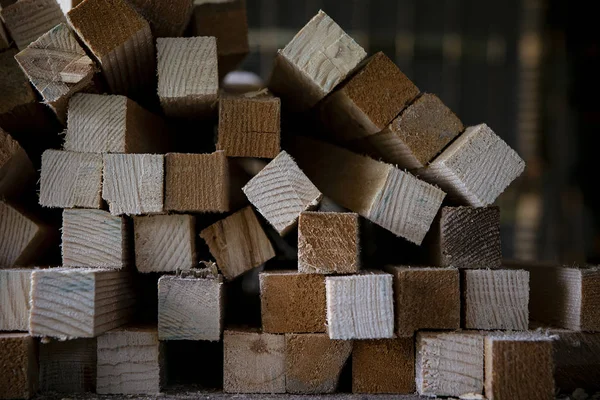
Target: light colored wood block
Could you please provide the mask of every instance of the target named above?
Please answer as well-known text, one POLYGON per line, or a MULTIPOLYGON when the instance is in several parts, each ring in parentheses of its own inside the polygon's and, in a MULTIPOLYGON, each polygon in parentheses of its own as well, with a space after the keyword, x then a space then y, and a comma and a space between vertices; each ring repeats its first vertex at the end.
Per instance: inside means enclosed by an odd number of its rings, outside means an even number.
POLYGON ((62 236, 62 265, 66 267, 95 267, 115 269, 124 268, 130 264, 129 255, 129 238, 130 228, 124 217, 114 216, 107 212, 102 210, 76 209, 65 209, 63 213, 62 236))
POLYGON ((485 337, 485 393, 487 398, 491 400, 516 399, 546 400, 555 400, 553 372, 552 342, 549 338, 539 334, 520 334, 499 334, 485 337))
POLYGON ((498 330, 527 330, 529 325, 529 272, 522 270, 469 270, 463 271, 463 287, 464 327, 468 329, 498 330))
POLYGON ((306 334, 285 334, 286 370, 286 389, 287 393, 305 394, 335 393, 342 369, 349 358, 352 351, 353 341, 331 340, 326 334, 312 333, 306 334))
POLYGON ((478 333, 460 332, 419 332, 416 337, 416 382, 417 390, 420 395, 433 396, 459 396, 470 393, 477 394, 482 394, 484 385, 484 337, 478 333))
POLYGON ((38 387, 37 343, 32 337, 25 333, 0 333, 0 399, 28 399, 35 395, 38 387))
POLYGON ((193 0, 178 0, 166 2, 158 0, 127 0, 128 3, 141 15, 148 21, 154 38, 182 36, 186 27, 190 21, 193 7, 193 0))
POLYGON ((181 270, 187 271, 196 265, 195 226, 195 217, 190 215, 155 215, 153 216, 140 216, 134 217, 135 256, 136 265, 138 272, 163 272, 181 270))
POLYGON ((246 195, 248 199, 274 228, 279 234, 284 235, 294 227, 301 212, 316 208, 322 196, 321 192, 307 177, 288 153, 283 151, 246 184, 242 189, 246 195))
POLYGON ((28 331, 29 323, 29 314, 30 306, 29 304, 32 269, 0 269, 0 331, 28 331))
POLYGON ((104 167, 103 172, 102 198, 107 201, 111 214, 115 215, 128 214, 135 215, 151 213, 159 213, 163 211, 164 164, 165 155, 155 154, 103 154, 104 167))
POLYGON ((112 93, 127 95, 136 94, 154 85, 156 69, 154 42, 148 22, 124 0, 86 0, 67 13, 68 20, 74 31, 92 54, 97 61, 112 93))
POLYGON ((19 50, 25 49, 26 47, 48 31, 57 25, 66 22, 65 16, 56 0, 20 0, 15 3, 1 9, 0 14, 6 27, 19 50))
POLYGON ((559 389, 563 393, 571 393, 579 388, 586 390, 589 394, 600 390, 600 359, 597 354, 600 354, 600 333, 587 333, 577 332, 561 329, 551 329, 548 334, 558 337, 553 342, 554 377, 556 389, 559 389))
POLYGON ((191 212, 226 212, 230 210, 229 197, 230 189, 228 161, 223 150, 207 154, 194 154, 168 153, 165 158, 166 175, 165 180, 165 211, 191 212))
POLYGON ((414 337, 379 340, 368 340, 354 341, 352 352, 352 393, 391 394, 411 394, 415 392, 415 372, 414 337))
POLYGON ((159 340, 156 328, 138 328, 128 327, 112 330, 107 332, 97 338, 97 372, 96 393, 101 394, 143 394, 154 395, 159 393, 165 381, 166 371, 163 364, 164 356, 163 344, 159 340))
POLYGON ((294 37, 283 49, 278 51, 268 88, 281 97, 285 105, 297 111, 303 111, 313 106, 330 92, 351 73, 366 56, 365 50, 349 36, 323 11, 319 11, 294 37))
POLYGON ((440 186, 455 201, 461 204, 477 207, 490 206, 496 199, 524 170, 525 164, 515 151, 511 148, 485 124, 469 127, 426 167, 415 171, 419 177, 429 182, 440 186))
POLYGON ((233 279, 247 271, 258 266, 276 256, 274 250, 250 205, 224 219, 219 221, 200 232, 200 236, 207 244, 211 253, 215 258, 219 269, 227 280, 233 279))
POLYGON ((324 194, 340 205, 356 213, 401 237, 420 245, 445 197, 445 193, 436 187, 416 178, 412 175, 395 167, 326 143, 304 138, 298 138, 293 142, 292 153, 300 167, 324 194))
POLYGON ((54 337, 63 339, 95 337, 111 329, 116 328, 129 322, 134 310, 135 296, 131 273, 123 270, 54 268, 43 270, 35 270, 32 275, 31 298, 31 307, 29 325, 29 331, 33 336, 54 337))
POLYGON ((36 181, 36 172, 27 154, 17 141, 12 138, 9 134, 0 128, 0 198, 15 198, 22 194, 26 189, 34 186, 36 181))
POLYGON ((453 330, 460 328, 461 306, 460 275, 458 270, 453 268, 436 268, 396 266, 387 268, 387 272, 393 274, 394 284, 396 334, 401 337, 413 336, 416 331, 427 329, 453 330))
POLYGON ((337 276, 327 276, 326 281, 327 321, 328 334, 331 339, 381 339, 394 337, 394 324, 393 283, 392 275, 375 271, 365 271, 359 275, 337 276))
POLYGON ((236 330, 225 330, 223 337, 224 354, 223 387, 224 393, 286 393, 286 377, 285 336, 252 331, 236 330))
POLYGON ((161 38, 157 39, 158 79, 158 94, 163 111, 170 117, 205 117, 210 116, 217 102, 219 83, 218 72, 217 46, 215 37, 194 37, 190 38, 161 38))
POLYGON ((78 207, 85 208, 100 208, 102 204, 102 197, 101 199, 103 162, 101 154, 70 152, 48 149, 42 155, 39 204, 45 207, 72 208, 78 207))
POLYGON ((45 343, 41 343, 39 347, 40 380, 40 392, 74 393, 95 392, 96 384, 97 354, 97 343, 95 338, 91 339, 78 339, 65 341, 51 340, 45 343))
POLYGON ((318 273, 325 274, 338 273, 342 274, 359 272, 360 264, 360 251, 359 218, 358 214, 352 213, 322 212, 302 212, 299 217, 298 234, 298 271, 304 273, 318 273))

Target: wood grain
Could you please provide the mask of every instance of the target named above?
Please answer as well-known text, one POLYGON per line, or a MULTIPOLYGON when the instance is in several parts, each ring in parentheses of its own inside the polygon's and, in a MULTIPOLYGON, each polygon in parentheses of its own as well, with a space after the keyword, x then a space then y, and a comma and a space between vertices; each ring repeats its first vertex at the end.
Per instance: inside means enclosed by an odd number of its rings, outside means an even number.
POLYGON ((95 392, 96 384, 97 356, 97 344, 96 339, 77 339, 65 341, 52 340, 45 343, 41 343, 39 347, 40 381, 40 391, 44 392, 75 393, 95 392))
POLYGON ((29 305, 31 277, 32 269, 0 269, 0 331, 28 331, 29 321, 29 305))
POLYGON ((561 390, 564 393, 571 393, 579 388, 586 390, 588 393, 600 390, 600 360, 597 356, 600 352, 600 334, 596 333, 591 333, 575 332, 564 329, 552 329, 548 333, 553 336, 557 336, 553 343, 554 376, 556 388, 561 390))
POLYGON ((65 17, 59 5, 56 0, 21 0, 6 7, 0 8, 0 14, 6 27, 19 50, 25 49, 28 45, 36 40, 45 33, 59 24, 66 22, 65 17))
POLYGON ((27 154, 17 141, 12 138, 9 134, 0 128, 0 198, 9 199, 15 199, 22 195, 22 193, 34 187, 36 180, 36 172, 27 154))
POLYGON ((193 0, 179 0, 166 2, 158 0, 126 0, 132 7, 149 22, 153 37, 156 38, 182 36, 190 20, 193 8, 193 0))
POLYGON ((37 343, 32 337, 25 333, 0 333, 0 399, 28 399, 35 395, 38 387, 37 343))

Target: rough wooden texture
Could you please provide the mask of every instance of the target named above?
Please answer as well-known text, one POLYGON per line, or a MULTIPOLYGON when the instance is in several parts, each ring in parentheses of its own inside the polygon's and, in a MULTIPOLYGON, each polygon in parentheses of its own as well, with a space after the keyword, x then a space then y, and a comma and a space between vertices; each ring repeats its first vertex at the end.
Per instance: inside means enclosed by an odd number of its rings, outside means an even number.
POLYGON ((42 155, 39 204, 45 207, 72 208, 76 207, 89 208, 100 208, 102 204, 101 198, 103 161, 101 154, 70 152, 48 149, 42 155))
POLYGON ((65 137, 64 149, 76 152, 109 153, 159 153, 164 151, 167 145, 167 131, 164 121, 159 117, 149 112, 124 96, 115 95, 77 94, 70 99, 68 113, 68 127, 65 137))
POLYGON ((126 0, 132 7, 148 21, 154 38, 169 37, 177 37, 182 35, 191 18, 193 4, 193 0, 178 0, 166 2, 159 0, 126 0))
POLYGON ((365 50, 349 36, 327 15, 323 11, 319 11, 294 37, 283 49, 278 51, 269 84, 269 88, 283 99, 285 105, 298 111, 302 111, 312 107, 329 93, 352 72, 366 56, 365 50))
POLYGON ((329 129, 328 133, 340 141, 349 141, 376 134, 382 130, 419 94, 419 90, 384 53, 379 52, 366 60, 355 74, 341 85, 319 105, 319 111, 323 124, 329 129))
POLYGON ((230 187, 228 162, 224 151, 218 151, 209 154, 193 154, 171 153, 167 154, 165 160, 166 175, 165 180, 165 211, 193 212, 229 212, 229 193, 230 187))
POLYGON ((17 141, 12 138, 9 134, 0 128, 0 198, 15 198, 21 195, 25 190, 34 186, 36 181, 36 172, 27 154, 17 141))
POLYGON ((0 333, 0 399, 28 399, 34 395, 37 390, 38 384, 37 342, 26 333, 0 333))
POLYGON ((560 329, 562 330, 552 330, 548 333, 559 336, 553 342, 554 377, 556 387, 563 393, 571 393, 578 388, 585 389, 588 393, 600 390, 600 359, 597 354, 600 354, 600 334, 596 333, 588 333, 576 332, 560 329))
POLYGON ((60 23, 66 22, 65 17, 59 5, 56 0, 21 0, 1 9, 0 14, 6 27, 19 50, 23 50, 31 43, 60 23))
POLYGON ((352 351, 353 341, 332 340, 325 334, 310 333, 306 334, 285 334, 286 370, 286 389, 287 393, 308 394, 335 393, 342 369, 349 358, 352 351))
POLYGON ((313 209, 317 206, 322 196, 321 192, 307 177, 288 153, 283 151, 244 186, 243 190, 249 200, 265 218, 281 235, 285 235, 294 227, 301 212, 313 209))
POLYGON ((511 400, 516 399, 549 400, 555 399, 553 374, 552 341, 548 338, 541 335, 529 334, 500 334, 485 337, 485 389, 486 397, 491 400, 511 400))
POLYGON ((326 318, 325 276, 310 274, 301 274, 294 271, 270 271, 259 274, 261 304, 262 326, 263 331, 269 333, 304 333, 325 332, 326 318))
POLYGON ((158 78, 158 94, 162 108, 166 115, 173 117, 204 117, 209 116, 216 105, 219 85, 218 72, 217 45, 215 37, 194 37, 192 38, 161 38, 157 40, 158 78))
POLYGON ((135 259, 137 270, 142 273, 151 272, 163 272, 181 270, 188 270, 196 265, 196 248, 195 217, 190 215, 157 215, 153 216, 140 216, 134 217, 135 259))
POLYGON ((62 236, 62 265, 66 267, 98 267, 114 269, 119 269, 129 265, 129 244, 130 226, 124 217, 114 216, 107 212, 102 210, 76 209, 65 209, 63 213, 62 236))
POLYGON ((211 253, 216 259, 218 267, 226 279, 231 280, 247 271, 264 263, 275 256, 274 250, 251 207, 249 206, 217 222, 200 232, 200 237, 207 243, 211 253))
POLYGON ((298 234, 298 271, 305 273, 319 273, 323 274, 338 273, 357 273, 360 267, 360 249, 359 218, 358 214, 352 213, 324 212, 302 212, 299 217, 298 234))
POLYGON ((522 270, 483 270, 469 270, 463 271, 463 282, 462 287, 463 293, 464 327, 468 329, 475 329, 492 330, 496 329, 509 330, 527 330, 529 325, 529 272, 522 270))
POLYGON ((223 391, 227 393, 286 393, 286 377, 285 336, 244 330, 226 330, 223 336, 224 356, 223 379, 223 391))
POLYGON ((61 122, 65 125, 67 117, 67 106, 70 97, 75 93, 93 85, 92 81, 95 74, 95 64, 86 54, 77 41, 74 35, 65 23, 61 23, 50 30, 15 56, 17 61, 31 82, 40 94, 44 102, 54 111, 61 122))
POLYGON ((394 325, 394 311, 392 285, 392 275, 375 271, 366 271, 361 274, 326 278, 327 322, 328 333, 331 339, 380 339, 393 337, 394 325))
POLYGON ((467 129, 425 168, 416 170, 417 175, 428 182, 438 185, 457 203, 478 207, 491 205, 496 199, 524 170, 525 164, 515 151, 511 148, 484 123, 467 129))
POLYGON ((95 337, 107 331, 118 327, 128 322, 133 312, 133 307, 135 300, 131 274, 127 271, 121 271, 98 269, 86 269, 55 268, 43 270, 35 270, 32 275, 31 298, 31 308, 29 326, 30 333, 35 336, 57 337, 62 339, 95 337))
POLYGON ((352 393, 370 393, 411 394, 415 392, 415 369, 414 340, 412 336, 407 338, 398 338, 382 340, 376 340, 354 341, 352 352, 352 393))
POLYGON ((398 267, 388 267, 387 271, 394 276, 394 291, 396 327, 397 336, 413 336, 416 331, 426 329, 439 329, 451 330, 460 328, 461 296, 459 270, 452 268, 434 268, 396 266, 398 267))
POLYGON ((105 333, 97 338, 97 377, 96 392, 100 394, 158 394, 165 381, 166 373, 163 363, 164 357, 163 344, 159 342, 158 334, 156 328, 132 328, 128 327, 112 330, 105 333))
POLYGON ((165 155, 141 154, 103 154, 104 163, 102 193, 102 198, 107 201, 111 214, 115 215, 126 214, 131 214, 135 215, 151 213, 159 213, 163 211, 164 163, 165 155))
POLYGON ((32 269, 0 269, 0 331, 28 331, 29 321, 29 311, 30 285, 32 269))
POLYGON ((418 394, 432 396, 458 396, 469 393, 482 394, 484 383, 484 337, 476 333, 467 333, 419 332, 416 337, 416 383, 418 394))
POLYGON ((96 384, 97 356, 97 344, 96 339, 74 339, 76 340, 62 341, 53 340, 46 343, 42 343, 39 348, 40 352, 39 360, 40 368, 40 391, 45 392, 74 393, 95 392, 96 384))
POLYGON ((280 152, 280 99, 276 97, 259 95, 253 96, 246 95, 237 97, 222 97, 219 102, 218 142, 215 147, 219 150, 224 150, 228 157, 242 157, 275 158, 280 152))
POLYGON ((74 30, 98 62, 107 83, 112 93, 128 95, 136 94, 149 87, 154 86, 156 69, 154 43, 148 22, 139 14, 124 0, 86 0, 68 12, 67 17, 74 30))
POLYGON ((297 138, 293 144, 292 154, 296 159, 299 165, 306 174, 324 194, 340 205, 353 211, 397 235, 417 244, 421 244, 445 196, 444 192, 393 166, 351 152, 332 145, 305 138, 297 138))
POLYGON ((30 106, 37 101, 35 93, 26 76, 23 72, 14 58, 18 52, 14 49, 9 49, 0 53, 0 68, 2 71, 2 76, 0 76, 0 88, 2 95, 0 98, 0 122, 4 129, 8 129, 5 125, 5 120, 6 116, 15 113, 18 109, 30 106))

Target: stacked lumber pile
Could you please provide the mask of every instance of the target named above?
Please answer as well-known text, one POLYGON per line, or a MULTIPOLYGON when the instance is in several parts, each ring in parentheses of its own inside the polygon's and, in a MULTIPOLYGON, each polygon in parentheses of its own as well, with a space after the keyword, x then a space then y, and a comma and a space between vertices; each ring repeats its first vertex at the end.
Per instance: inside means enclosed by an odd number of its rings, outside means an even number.
POLYGON ((1 74, 0 129, 0 342, 0 398, 29 398, 39 392, 157 395, 174 383, 172 368, 189 357, 181 348, 198 342, 216 346, 217 351, 202 353, 204 364, 220 373, 208 386, 230 393, 286 393, 314 395, 341 391, 498 399, 553 399, 556 391, 600 390, 600 313, 600 267, 503 262, 500 239, 500 211, 493 202, 525 170, 522 159, 486 124, 467 127, 434 94, 422 93, 383 52, 370 56, 322 10, 277 54, 268 88, 239 95, 220 89, 221 78, 249 53, 244 1, 198 1, 85 0, 78 5, 45 0, 21 0, 0 10, 6 29, 0 28, 1 74), (27 153, 26 128, 13 138, 11 129, 30 124, 40 106, 64 129, 63 144, 45 149, 39 160, 27 153), (44 263, 42 256, 58 227, 61 233, 60 260, 44 263), (211 143, 206 152, 191 152, 194 136, 206 136, 211 143), (37 218, 54 210, 61 212, 59 227, 37 218), (39 180, 37 204, 28 203, 35 180, 39 180))

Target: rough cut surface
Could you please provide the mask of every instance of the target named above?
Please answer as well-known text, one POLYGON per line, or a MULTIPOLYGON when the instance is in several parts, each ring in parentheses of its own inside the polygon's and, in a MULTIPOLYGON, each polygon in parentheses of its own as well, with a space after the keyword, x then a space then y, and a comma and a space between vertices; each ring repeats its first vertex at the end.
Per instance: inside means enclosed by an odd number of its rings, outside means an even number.
POLYGON ((549 334, 559 336, 553 342, 554 377, 556 386, 566 393, 570 393, 578 388, 585 389, 588 393, 600 390, 600 360, 597 356, 600 352, 600 335, 596 333, 589 333, 575 332, 563 329, 554 329, 549 331, 549 334))
POLYGON ((65 17, 59 5, 56 0, 21 0, 5 7, 0 7, 0 14, 4 23, 16 45, 19 50, 23 50, 31 43, 60 23, 66 22, 65 17))
POLYGON ((0 305, 0 331, 27 331, 29 326, 29 310, 30 286, 32 269, 0 269, 0 305))
POLYGON ((37 342, 26 333, 0 333, 0 399, 28 399, 36 393, 38 385, 37 342))
POLYGON ((152 33, 154 38, 167 37, 176 37, 181 36, 189 21, 191 16, 193 5, 193 1, 187 0, 172 0, 167 2, 152 0, 126 0, 130 5, 149 22, 152 33))
POLYGON ((93 339, 79 339, 64 341, 52 340, 45 343, 41 343, 39 347, 40 353, 39 357, 40 359, 40 391, 45 392, 52 391, 62 393, 73 393, 96 392, 96 386, 97 354, 97 343, 95 338, 93 339))

